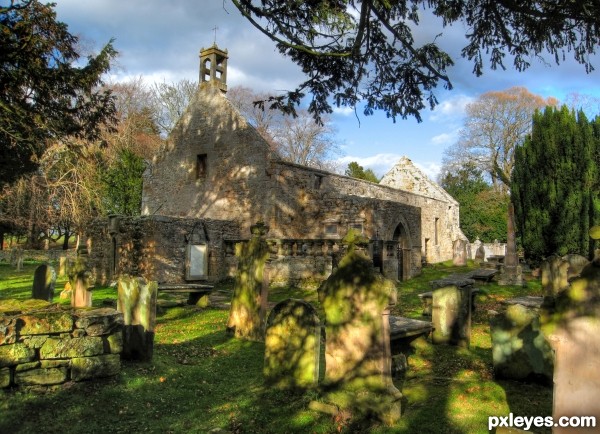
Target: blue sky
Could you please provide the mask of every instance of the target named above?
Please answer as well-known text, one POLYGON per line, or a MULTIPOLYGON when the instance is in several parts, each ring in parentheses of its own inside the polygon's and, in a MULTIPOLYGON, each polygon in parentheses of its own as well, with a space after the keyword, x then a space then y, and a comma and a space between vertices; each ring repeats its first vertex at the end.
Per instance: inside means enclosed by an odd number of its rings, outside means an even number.
MULTIPOLYGON (((271 41, 243 18, 229 0, 172 0, 168 2, 156 0, 55 0, 58 19, 66 23, 72 33, 78 35, 87 46, 99 48, 113 37, 115 48, 121 53, 110 80, 119 81, 141 76, 147 82, 159 81, 198 80, 199 49, 212 45, 215 35, 213 28, 217 27, 216 43, 229 52, 228 86, 243 85, 259 91, 291 90, 303 77, 294 63, 280 56, 271 41)), ((459 27, 444 29, 434 20, 424 19, 417 35, 418 40, 429 41, 433 35, 444 33, 438 40, 441 46, 454 56, 455 64, 448 72, 455 89, 447 91, 440 87, 436 95, 440 104, 434 111, 424 110, 422 123, 411 118, 394 122, 381 113, 366 117, 359 112, 359 120, 351 110, 338 110, 332 117, 343 152, 339 162, 344 166, 351 161, 356 161, 382 175, 405 154, 431 177, 435 178, 441 165, 444 150, 456 141, 458 131, 462 125, 465 106, 483 92, 508 89, 513 86, 524 86, 531 92, 547 97, 552 96, 562 100, 571 93, 600 97, 600 56, 595 56, 598 70, 586 75, 584 67, 568 60, 558 66, 533 59, 527 72, 519 73, 511 69, 494 71, 486 69, 483 76, 477 78, 471 73, 472 65, 457 55, 464 44, 463 36, 466 31, 459 27)))

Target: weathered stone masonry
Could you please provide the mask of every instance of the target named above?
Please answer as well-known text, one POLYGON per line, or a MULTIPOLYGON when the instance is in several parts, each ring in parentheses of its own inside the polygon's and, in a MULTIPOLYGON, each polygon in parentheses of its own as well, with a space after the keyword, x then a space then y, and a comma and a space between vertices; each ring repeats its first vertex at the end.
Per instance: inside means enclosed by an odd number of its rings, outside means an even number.
POLYGON ((59 384, 69 381, 79 381, 102 377, 117 375, 120 371, 120 354, 122 350, 122 314, 110 308, 77 310, 65 309, 51 304, 48 308, 0 314, 0 388, 28 386, 47 386, 59 384))
POLYGON ((179 218, 163 216, 157 216, 136 218, 120 216, 110 224, 103 220, 95 221, 89 229, 90 239, 88 264, 96 282, 103 284, 107 284, 116 279, 118 274, 128 274, 134 276, 143 276, 147 279, 160 282, 183 283, 185 274, 185 252, 187 243, 199 240, 208 244, 208 269, 210 280, 219 280, 229 275, 226 260, 226 249, 223 240, 240 238, 239 229, 235 223, 206 219, 179 218))
MULTIPOLYGON (((175 220, 200 222, 229 222, 228 230, 210 237, 213 267, 209 272, 210 279, 219 279, 231 273, 231 264, 219 249, 230 240, 250 238, 250 225, 263 220, 270 228, 267 238, 282 242, 294 240, 296 245, 304 245, 311 241, 330 240, 339 242, 351 228, 359 231, 371 240, 374 247, 384 249, 382 269, 388 277, 406 279, 420 273, 422 261, 437 262, 452 258, 453 240, 464 238, 458 224, 458 204, 438 186, 431 182, 407 159, 402 159, 380 185, 281 161, 271 150, 269 145, 229 102, 225 96, 226 84, 223 77, 212 77, 212 70, 204 68, 199 89, 169 137, 144 174, 142 213, 148 220, 142 224, 153 229, 138 237, 137 254, 141 267, 159 267, 140 270, 146 277, 162 281, 182 281, 183 272, 177 273, 186 243, 178 235, 165 243, 167 229, 154 229, 164 224, 173 225, 175 220), (157 254, 157 260, 143 262, 144 257, 157 254), (160 238, 153 241, 151 233, 160 238), (403 182, 408 177, 413 181, 403 182)), ((93 242, 104 250, 101 268, 110 269, 105 278, 117 272, 131 272, 135 255, 129 252, 128 235, 121 229, 116 237, 111 234, 93 242), (125 266, 124 257, 131 258, 131 267, 125 266), (120 258, 115 262, 115 255, 105 253, 119 251, 120 258)), ((308 258, 304 249, 301 255, 276 254, 280 258, 291 259, 290 267, 294 269, 296 263, 304 275, 312 262, 317 266, 316 274, 322 274, 323 261, 308 258)), ((220 69, 226 70, 227 54, 216 47, 201 52, 201 65, 212 64, 214 55, 219 54, 220 69)))

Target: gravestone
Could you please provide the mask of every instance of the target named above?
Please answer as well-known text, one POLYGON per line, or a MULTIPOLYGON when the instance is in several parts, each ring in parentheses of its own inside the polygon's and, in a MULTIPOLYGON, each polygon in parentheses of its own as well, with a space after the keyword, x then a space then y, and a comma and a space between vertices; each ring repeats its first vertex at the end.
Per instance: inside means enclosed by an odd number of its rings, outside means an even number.
POLYGON ((485 249, 482 243, 480 241, 479 245, 476 250, 475 257, 475 262, 479 264, 480 264, 485 261, 485 249))
POLYGON ((467 258, 466 241, 462 239, 458 239, 453 242, 453 266, 463 266, 467 265, 467 258))
POLYGON ((309 388, 317 386, 319 378, 320 340, 321 332, 320 321, 315 309, 308 303, 301 300, 287 299, 277 304, 270 313, 266 323, 264 373, 267 382, 281 388, 309 388))
POLYGON ((54 292, 56 279, 56 271, 52 266, 44 264, 36 268, 34 275, 32 294, 32 298, 37 299, 44 300, 52 302, 54 296, 54 292))
POLYGON ((554 354, 550 345, 542 333, 540 327, 540 318, 538 310, 518 303, 508 305, 505 311, 492 316, 490 321, 492 344, 493 367, 495 376, 499 378, 518 380, 530 380, 539 381, 546 384, 551 384, 552 380, 554 364, 554 354))
MULTIPOLYGON (((575 279, 567 289, 559 292, 555 298, 555 307, 546 309, 546 317, 542 328, 555 352, 553 418, 557 420, 564 416, 595 416, 597 424, 600 419, 600 377, 597 370, 600 365, 600 295, 600 251, 596 251, 596 258, 582 270, 579 278, 575 279)), ((571 432, 584 433, 597 432, 598 428, 579 428, 571 432)), ((556 427, 553 432, 558 434, 570 432, 568 428, 556 427)))
POLYGON ((238 338, 257 341, 263 341, 263 330, 268 292, 268 273, 266 269, 266 264, 269 257, 269 250, 265 238, 269 228, 260 222, 251 227, 252 237, 248 242, 236 243, 235 252, 238 262, 238 269, 236 273, 232 301, 226 330, 238 338))
POLYGON ((581 255, 575 254, 569 254, 562 257, 562 260, 568 263, 569 267, 567 271, 567 279, 569 280, 575 277, 579 276, 582 271, 590 262, 588 259, 581 255))
POLYGON ((569 263, 560 257, 554 255, 546 259, 540 266, 541 272, 541 282, 544 295, 552 297, 557 295, 561 291, 567 288, 569 284, 568 281, 568 277, 569 263))
POLYGON ((432 321, 434 329, 432 335, 432 340, 434 344, 450 344, 465 347, 469 347, 470 343, 471 325, 471 286, 460 287, 456 285, 450 285, 439 288, 433 290, 432 301, 432 321))
POLYGON ((117 310, 123 314, 124 327, 123 332, 123 347, 122 358, 141 361, 148 361, 152 360, 153 353, 154 331, 156 319, 156 311, 158 284, 154 281, 147 281, 140 277, 125 276, 120 277, 117 284, 118 297, 117 310))
POLYGON ((17 248, 13 248, 11 251, 11 260, 10 258, 11 265, 15 267, 17 271, 21 271, 23 267, 23 252, 21 249, 17 248))
POLYGON ((400 417, 402 393, 393 385, 391 374, 390 328, 389 305, 395 303, 396 297, 395 283, 374 272, 371 260, 356 251, 354 246, 349 246, 348 252, 340 261, 337 268, 319 289, 319 298, 325 314, 326 333, 325 356, 325 373, 324 384, 328 392, 327 399, 341 408, 361 414, 374 415, 388 425, 394 424, 400 417))
POLYGON ((61 277, 67 275, 68 264, 69 260, 66 256, 60 256, 59 261, 59 269, 58 276, 61 277))
POLYGON ((91 283, 90 274, 87 268, 87 262, 85 257, 79 256, 68 272, 69 281, 72 290, 71 295, 71 306, 78 308, 92 307, 92 294, 91 289, 93 288, 93 284, 91 283))

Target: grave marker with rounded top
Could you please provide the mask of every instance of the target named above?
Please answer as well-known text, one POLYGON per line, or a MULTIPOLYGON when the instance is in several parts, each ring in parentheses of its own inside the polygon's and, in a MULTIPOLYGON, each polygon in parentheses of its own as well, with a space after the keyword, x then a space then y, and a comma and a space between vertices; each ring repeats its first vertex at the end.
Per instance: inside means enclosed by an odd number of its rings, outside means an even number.
POLYGON ((366 415, 374 415, 387 425, 393 425, 400 417, 402 395, 392 382, 391 369, 389 310, 390 304, 395 304, 396 296, 395 283, 374 272, 371 260, 349 246, 348 252, 341 260, 338 267, 319 289, 319 298, 325 313, 326 335, 325 373, 324 384, 328 391, 327 399, 342 408, 366 415))
POLYGON ((319 378, 320 341, 321 333, 320 321, 315 308, 305 301, 293 299, 287 299, 277 304, 270 313, 266 323, 264 373, 267 382, 282 388, 309 388, 317 386, 319 378))
POLYGON ((32 295, 32 298, 37 299, 44 300, 52 302, 54 293, 56 278, 56 272, 52 266, 45 264, 36 268, 34 275, 32 295))

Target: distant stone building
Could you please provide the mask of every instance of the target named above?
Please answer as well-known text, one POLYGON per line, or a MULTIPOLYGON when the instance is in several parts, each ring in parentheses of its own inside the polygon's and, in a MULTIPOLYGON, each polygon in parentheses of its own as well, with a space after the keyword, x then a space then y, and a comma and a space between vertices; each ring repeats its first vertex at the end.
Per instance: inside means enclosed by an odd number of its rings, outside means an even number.
POLYGON ((132 249, 126 248, 126 240, 145 252, 136 255, 153 263, 142 266, 150 276, 159 280, 183 281, 186 245, 200 243, 207 246, 207 280, 217 280, 231 274, 235 266, 231 253, 234 241, 250 238, 250 226, 261 220, 270 228, 267 236, 272 255, 271 276, 276 280, 325 279, 331 271, 341 240, 352 227, 372 240, 369 249, 375 263, 386 276, 402 280, 420 274, 422 262, 438 262, 451 259, 453 241, 464 237, 459 227, 459 204, 415 167, 408 158, 402 158, 378 184, 286 162, 273 153, 268 144, 226 98, 227 53, 214 46, 200 52, 200 82, 198 91, 158 154, 154 158, 144 175, 142 218, 137 225, 140 238, 135 242, 123 231, 98 230, 96 237, 96 262, 105 278, 130 269, 132 249))

